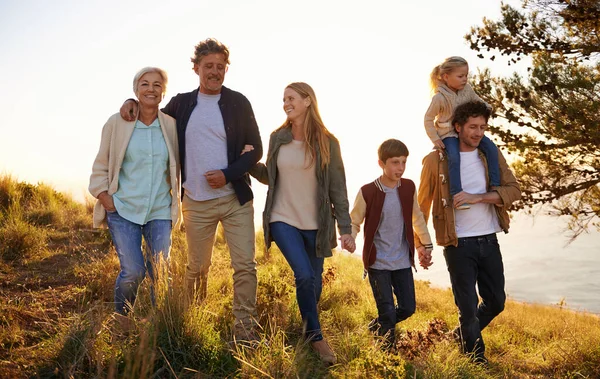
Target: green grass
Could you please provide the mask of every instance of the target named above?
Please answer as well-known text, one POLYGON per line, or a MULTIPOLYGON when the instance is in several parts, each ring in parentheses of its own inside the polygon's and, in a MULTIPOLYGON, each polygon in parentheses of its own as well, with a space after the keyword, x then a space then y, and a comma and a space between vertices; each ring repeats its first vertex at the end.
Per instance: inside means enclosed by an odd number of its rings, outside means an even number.
POLYGON ((238 348, 231 343, 232 270, 222 235, 216 241, 207 299, 203 304, 184 309, 182 283, 185 261, 186 242, 183 232, 174 233, 171 257, 171 282, 163 275, 159 285, 156 308, 150 305, 147 283, 143 284, 131 320, 134 326, 129 335, 123 335, 112 317, 113 287, 119 265, 107 232, 91 230, 91 207, 78 204, 43 184, 31 185, 0 176, 0 228, 2 241, 0 259, 0 377, 205 378, 259 377, 286 378, 398 378, 600 378, 600 320, 597 316, 558 308, 509 301, 504 312, 484 331, 490 367, 485 369, 470 363, 444 333, 457 324, 457 313, 450 290, 431 288, 426 282, 416 281, 417 313, 396 328, 399 345, 397 354, 382 351, 378 340, 369 333, 366 325, 377 314, 368 281, 362 279, 361 260, 341 254, 326 260, 320 312, 324 334, 338 355, 339 363, 332 367, 324 367, 301 338, 301 320, 296 301, 292 273, 277 248, 266 257, 261 234, 257 233, 258 293, 258 310, 263 339, 256 348, 238 348))

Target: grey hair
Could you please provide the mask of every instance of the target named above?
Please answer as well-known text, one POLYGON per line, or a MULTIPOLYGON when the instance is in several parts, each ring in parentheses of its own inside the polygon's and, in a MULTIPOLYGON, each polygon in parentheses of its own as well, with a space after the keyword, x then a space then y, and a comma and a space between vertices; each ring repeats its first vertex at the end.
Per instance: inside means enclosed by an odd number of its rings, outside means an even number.
POLYGON ((163 87, 162 96, 166 93, 168 81, 168 77, 166 71, 160 68, 156 67, 144 67, 135 74, 133 81, 133 88, 134 94, 138 95, 136 91, 138 85, 141 78, 144 74, 154 72, 158 73, 162 77, 163 81, 163 87))

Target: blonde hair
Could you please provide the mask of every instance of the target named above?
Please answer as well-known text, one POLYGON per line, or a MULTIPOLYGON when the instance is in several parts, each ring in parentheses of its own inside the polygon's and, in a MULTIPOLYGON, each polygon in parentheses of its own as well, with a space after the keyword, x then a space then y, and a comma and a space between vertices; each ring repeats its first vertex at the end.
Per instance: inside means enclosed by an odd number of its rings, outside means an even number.
POLYGON ((133 90, 137 97, 137 87, 142 76, 147 73, 156 72, 162 77, 163 81, 162 96, 166 93, 168 81, 168 77, 166 72, 162 69, 157 67, 144 67, 135 74, 133 81, 133 90))
POLYGON ((430 85, 433 93, 436 91, 440 84, 445 84, 442 78, 443 74, 449 74, 456 68, 464 66, 468 66, 468 62, 463 58, 459 56, 452 56, 447 58, 440 64, 434 67, 430 75, 430 85))
MULTIPOLYGON (((324 124, 319 113, 317 99, 314 91, 311 86, 303 82, 294 82, 285 87, 296 91, 303 99, 310 98, 310 104, 307 110, 304 122, 304 134, 306 145, 306 151, 310 158, 311 162, 309 168, 314 163, 318 147, 321 158, 321 169, 324 169, 330 162, 330 140, 333 136, 327 129, 324 124)), ((290 126, 290 121, 286 120, 278 130, 290 126)))

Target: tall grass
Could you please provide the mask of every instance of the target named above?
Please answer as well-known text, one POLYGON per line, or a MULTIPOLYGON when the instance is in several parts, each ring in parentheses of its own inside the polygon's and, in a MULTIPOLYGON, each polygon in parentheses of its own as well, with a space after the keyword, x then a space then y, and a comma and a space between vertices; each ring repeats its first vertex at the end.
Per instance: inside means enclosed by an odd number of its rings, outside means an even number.
POLYGON ((339 363, 331 367, 324 366, 302 339, 302 326, 295 295, 293 273, 276 247, 266 256, 261 232, 257 234, 258 288, 258 310, 262 341, 252 348, 232 344, 232 272, 228 251, 221 233, 216 241, 206 301, 189 307, 184 307, 183 284, 187 246, 183 231, 174 232, 169 275, 163 274, 158 279, 156 307, 151 305, 147 280, 143 284, 131 318, 133 329, 125 335, 112 316, 113 285, 118 271, 118 261, 106 233, 89 232, 90 206, 75 205, 42 185, 30 186, 0 177, 1 228, 21 228, 47 234, 44 246, 26 245, 27 235, 11 231, 13 240, 11 254, 3 253, 0 266, 10 283, 0 286, 0 373, 1 377, 24 376, 87 378, 224 377, 307 378, 323 377, 342 378, 455 378, 527 378, 600 377, 600 321, 597 316, 568 310, 509 301, 504 312, 484 331, 490 367, 485 368, 472 364, 445 333, 457 324, 457 313, 450 290, 433 288, 426 282, 416 281, 417 313, 396 327, 398 344, 396 352, 386 352, 378 339, 368 331, 367 324, 377 313, 368 281, 362 279, 362 265, 360 260, 339 253, 326 261, 320 312, 323 333, 337 354, 339 363), (12 283, 25 282, 22 288, 12 283), (76 219, 83 214, 85 222, 76 219), (61 220, 58 226, 50 220, 61 220))

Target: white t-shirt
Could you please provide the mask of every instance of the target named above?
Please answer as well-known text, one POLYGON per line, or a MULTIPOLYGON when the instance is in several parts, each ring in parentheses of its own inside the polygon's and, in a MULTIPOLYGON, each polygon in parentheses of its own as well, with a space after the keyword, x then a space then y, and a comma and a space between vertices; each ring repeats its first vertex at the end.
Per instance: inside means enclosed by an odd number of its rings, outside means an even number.
MULTIPOLYGON (((455 218, 457 237, 461 238, 466 237, 485 235, 501 231, 496 212, 493 204, 478 203, 476 204, 470 204, 470 209, 462 210, 455 210, 455 218)), ((479 155, 478 149, 471 152, 460 152, 460 163, 461 179, 463 191, 473 194, 482 194, 487 192, 486 172, 484 163, 479 155)))

